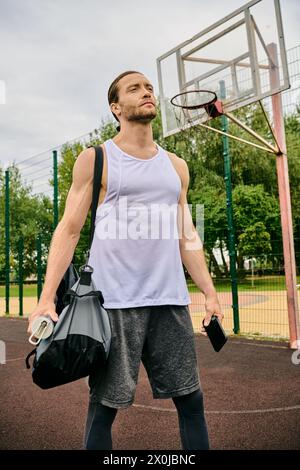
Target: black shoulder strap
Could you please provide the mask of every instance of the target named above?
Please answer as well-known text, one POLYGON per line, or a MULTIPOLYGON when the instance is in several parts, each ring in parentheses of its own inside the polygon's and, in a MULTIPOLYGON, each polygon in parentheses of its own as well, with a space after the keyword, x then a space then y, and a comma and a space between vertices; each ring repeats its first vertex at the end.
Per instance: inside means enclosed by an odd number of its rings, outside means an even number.
POLYGON ((101 146, 93 146, 95 150, 94 178, 93 183, 93 192, 91 210, 91 215, 90 236, 88 254, 92 243, 95 229, 95 221, 101 185, 102 176, 103 168, 103 151, 101 146))

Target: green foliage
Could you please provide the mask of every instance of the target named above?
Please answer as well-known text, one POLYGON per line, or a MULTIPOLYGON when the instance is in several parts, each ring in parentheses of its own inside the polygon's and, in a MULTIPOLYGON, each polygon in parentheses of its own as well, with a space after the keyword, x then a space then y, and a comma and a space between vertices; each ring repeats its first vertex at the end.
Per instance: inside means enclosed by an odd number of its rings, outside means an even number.
MULTIPOLYGON (((32 188, 21 181, 21 175, 19 169, 13 164, 8 168, 10 175, 10 267, 12 280, 17 278, 18 262, 18 245, 19 239, 22 235, 24 242, 24 250, 23 254, 24 266, 24 278, 36 272, 36 238, 38 233, 46 234, 52 231, 52 226, 53 214, 52 203, 47 197, 38 195, 31 195, 32 188)), ((5 202, 5 175, 1 169, 0 178, 0 185, 1 225, 0 250, 1 254, 0 261, 0 273, 1 281, 3 281, 5 276, 4 272, 5 268, 5 239, 4 235, 5 231, 5 212, 4 208, 5 202)), ((44 238, 43 247, 48 246, 49 240, 44 238)))
POLYGON ((233 193, 233 204, 234 220, 236 228, 236 232, 238 236, 248 227, 253 225, 258 222, 263 222, 269 233, 273 233, 276 237, 278 236, 277 232, 280 228, 279 221, 279 207, 277 199, 273 196, 268 194, 264 189, 262 184, 257 185, 239 185, 234 188, 233 193))
POLYGON ((295 235, 295 253, 297 266, 300 266, 300 207, 299 203, 300 197, 300 138, 299 140, 300 132, 300 107, 297 107, 297 112, 286 117, 285 124, 287 147, 288 163, 289 177, 291 196, 292 213, 295 235))
POLYGON ((239 250, 242 255, 249 258, 255 257, 258 258, 267 254, 271 252, 272 249, 270 241, 270 235, 267 231, 265 226, 263 222, 255 222, 254 224, 247 227, 244 232, 239 235, 239 250))

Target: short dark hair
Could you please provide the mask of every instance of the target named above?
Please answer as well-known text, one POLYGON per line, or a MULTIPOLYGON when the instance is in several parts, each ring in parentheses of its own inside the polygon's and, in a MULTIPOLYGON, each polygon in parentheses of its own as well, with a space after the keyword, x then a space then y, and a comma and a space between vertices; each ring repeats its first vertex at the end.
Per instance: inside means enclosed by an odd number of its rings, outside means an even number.
MULTIPOLYGON (((109 105, 112 103, 117 103, 119 99, 119 91, 118 84, 121 79, 126 76, 130 74, 137 73, 142 75, 142 73, 137 71, 135 71, 129 70, 131 71, 126 71, 117 76, 111 84, 108 90, 108 99, 109 105)), ((119 120, 117 116, 113 113, 112 113, 116 120, 119 122, 119 120)), ((120 130, 119 126, 118 126, 117 130, 120 130)))

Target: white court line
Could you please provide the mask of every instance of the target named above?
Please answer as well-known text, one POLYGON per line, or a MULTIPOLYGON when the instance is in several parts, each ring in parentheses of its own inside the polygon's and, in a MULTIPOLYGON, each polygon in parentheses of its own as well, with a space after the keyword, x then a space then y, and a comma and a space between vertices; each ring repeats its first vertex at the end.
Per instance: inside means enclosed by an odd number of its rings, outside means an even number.
POLYGON ((21 360, 25 360, 25 357, 20 357, 18 358, 6 359, 6 363, 9 362, 21 360))
MULTIPOLYGON (((205 411, 205 414, 242 414, 265 413, 274 412, 287 411, 291 411, 300 410, 300 405, 297 405, 293 406, 274 408, 260 409, 246 410, 231 410, 209 411, 205 411)), ((177 412, 177 410, 175 409, 169 409, 151 406, 138 404, 133 404, 132 406, 139 408, 144 408, 156 411, 177 412)))
MULTIPOLYGON (((265 413, 276 412, 287 411, 291 411, 300 410, 300 405, 296 405, 292 406, 273 408, 259 409, 247 410, 231 410, 209 411, 205 411, 205 414, 242 414, 265 413)), ((152 406, 133 403, 132 406, 138 408, 142 408, 151 410, 155 411, 159 411, 176 413, 178 411, 175 409, 170 409, 152 406)), ((21 360, 25 360, 22 356, 21 358, 7 359, 6 362, 21 360)))

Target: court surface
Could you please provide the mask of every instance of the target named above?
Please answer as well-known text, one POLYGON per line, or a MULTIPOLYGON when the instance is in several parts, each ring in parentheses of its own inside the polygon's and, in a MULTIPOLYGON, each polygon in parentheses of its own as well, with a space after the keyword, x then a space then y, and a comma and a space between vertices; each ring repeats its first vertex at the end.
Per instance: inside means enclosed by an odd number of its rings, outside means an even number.
MULTIPOLYGON (((292 352, 285 343, 231 338, 221 352, 215 354, 206 336, 195 334, 199 369, 205 400, 206 415, 212 449, 300 449, 300 366, 292 363, 292 352)), ((27 322, 24 318, 2 318, 0 320, 0 339, 6 343, 7 357, 6 364, 0 364, 0 386, 1 396, 0 419, 0 449, 83 449, 82 440, 88 401, 88 390, 85 379, 46 391, 40 389, 32 383, 30 371, 26 369, 24 359, 32 347, 27 340, 27 322)), ((171 399, 154 400, 145 370, 141 364, 134 404, 129 408, 118 411, 112 430, 113 448, 125 450, 149 449, 181 450, 176 409, 171 399)))

